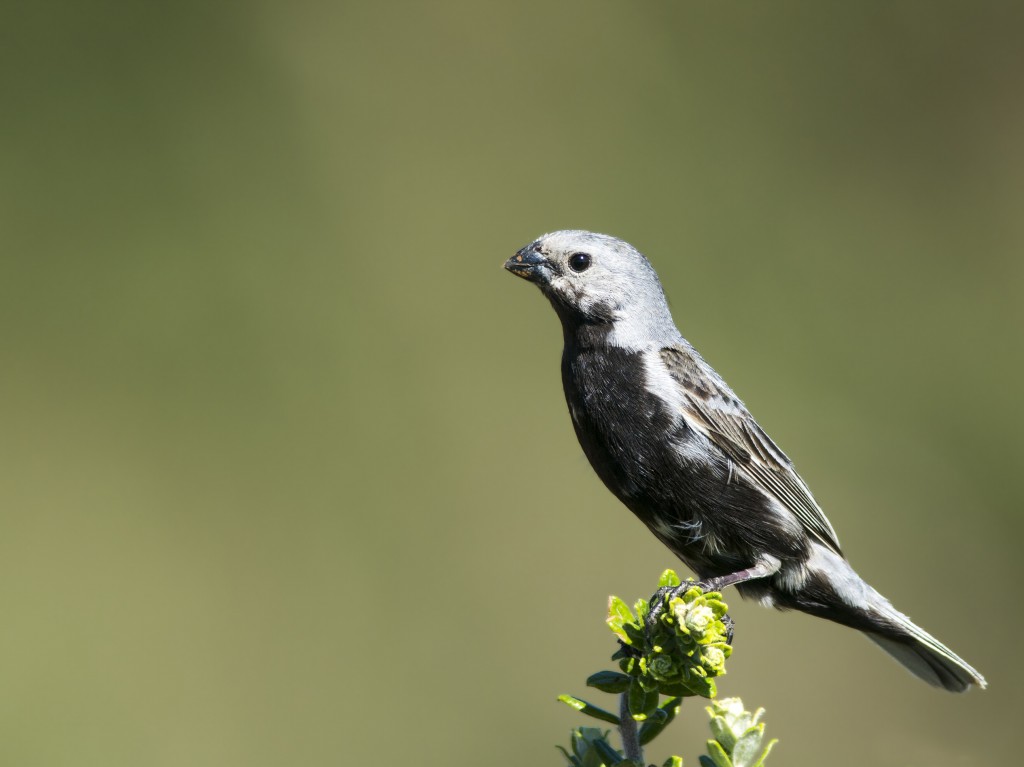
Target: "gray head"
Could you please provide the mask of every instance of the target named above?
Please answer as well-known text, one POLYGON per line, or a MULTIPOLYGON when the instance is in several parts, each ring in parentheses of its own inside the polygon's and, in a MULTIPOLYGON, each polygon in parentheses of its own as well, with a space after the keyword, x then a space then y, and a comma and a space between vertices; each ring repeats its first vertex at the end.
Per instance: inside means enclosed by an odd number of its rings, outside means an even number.
POLYGON ((641 349, 657 343, 669 343, 679 338, 656 273, 646 258, 628 243, 611 236, 578 230, 563 230, 544 235, 522 249, 504 263, 507 270, 536 284, 552 304, 567 330, 578 325, 610 324, 614 344, 641 349))

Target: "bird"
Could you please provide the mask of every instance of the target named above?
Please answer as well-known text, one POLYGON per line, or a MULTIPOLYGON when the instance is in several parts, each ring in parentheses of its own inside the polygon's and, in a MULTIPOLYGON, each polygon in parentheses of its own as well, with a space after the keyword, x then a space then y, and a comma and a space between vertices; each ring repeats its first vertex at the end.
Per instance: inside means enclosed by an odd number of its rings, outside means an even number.
POLYGON ((575 432, 586 457, 602 482, 665 546, 696 574, 705 592, 735 586, 742 597, 779 609, 799 611, 860 630, 917 677, 936 687, 956 692, 987 685, 983 675, 912 621, 858 575, 843 554, 837 534, 789 458, 756 422, 740 399, 676 328, 658 274, 644 255, 622 239, 581 230, 561 230, 541 236, 504 261, 504 269, 537 285, 560 319, 564 341, 561 368, 564 393, 575 432))

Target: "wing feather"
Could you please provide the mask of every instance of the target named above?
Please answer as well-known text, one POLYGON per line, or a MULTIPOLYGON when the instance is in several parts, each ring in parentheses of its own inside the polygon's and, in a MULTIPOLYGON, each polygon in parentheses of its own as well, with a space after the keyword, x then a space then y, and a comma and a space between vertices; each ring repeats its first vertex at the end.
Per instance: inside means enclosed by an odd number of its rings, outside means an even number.
POLYGON ((807 486, 796 472, 790 460, 756 422, 739 399, 735 397, 719 376, 693 351, 677 347, 667 347, 660 352, 671 376, 680 386, 683 393, 684 416, 692 427, 703 434, 728 456, 751 481, 776 500, 799 520, 806 530, 837 553, 841 553, 837 535, 807 486))

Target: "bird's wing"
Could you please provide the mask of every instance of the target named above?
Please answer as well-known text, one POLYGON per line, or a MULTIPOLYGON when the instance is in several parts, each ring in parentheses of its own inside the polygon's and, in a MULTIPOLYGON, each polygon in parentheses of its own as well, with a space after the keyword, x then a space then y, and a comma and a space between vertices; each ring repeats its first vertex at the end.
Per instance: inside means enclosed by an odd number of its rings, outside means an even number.
POLYGON ((841 554, 840 545, 835 531, 803 481, 795 471, 792 462, 759 426, 742 403, 696 353, 679 347, 668 347, 661 350, 661 356, 671 376, 679 385, 684 396, 684 416, 690 425, 709 439, 720 449, 764 491, 776 499, 799 520, 808 531, 836 552, 841 554))

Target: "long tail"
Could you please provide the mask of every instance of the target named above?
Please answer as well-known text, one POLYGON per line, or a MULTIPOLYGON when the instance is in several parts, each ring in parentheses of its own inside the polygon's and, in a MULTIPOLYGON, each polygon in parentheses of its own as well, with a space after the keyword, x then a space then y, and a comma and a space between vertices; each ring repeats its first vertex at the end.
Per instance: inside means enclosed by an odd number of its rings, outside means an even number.
POLYGON ((964 692, 974 685, 985 688, 987 683, 982 675, 952 651, 893 607, 889 601, 859 577, 846 560, 830 550, 817 546, 808 564, 809 578, 797 593, 781 594, 776 591, 776 605, 783 608, 793 608, 859 629, 912 673, 929 684, 955 692, 964 692))
POLYGON ((916 676, 932 685, 954 692, 964 692, 975 684, 984 689, 987 683, 982 675, 952 651, 886 602, 889 610, 881 615, 892 628, 884 634, 873 631, 864 631, 865 635, 877 644, 916 676))

